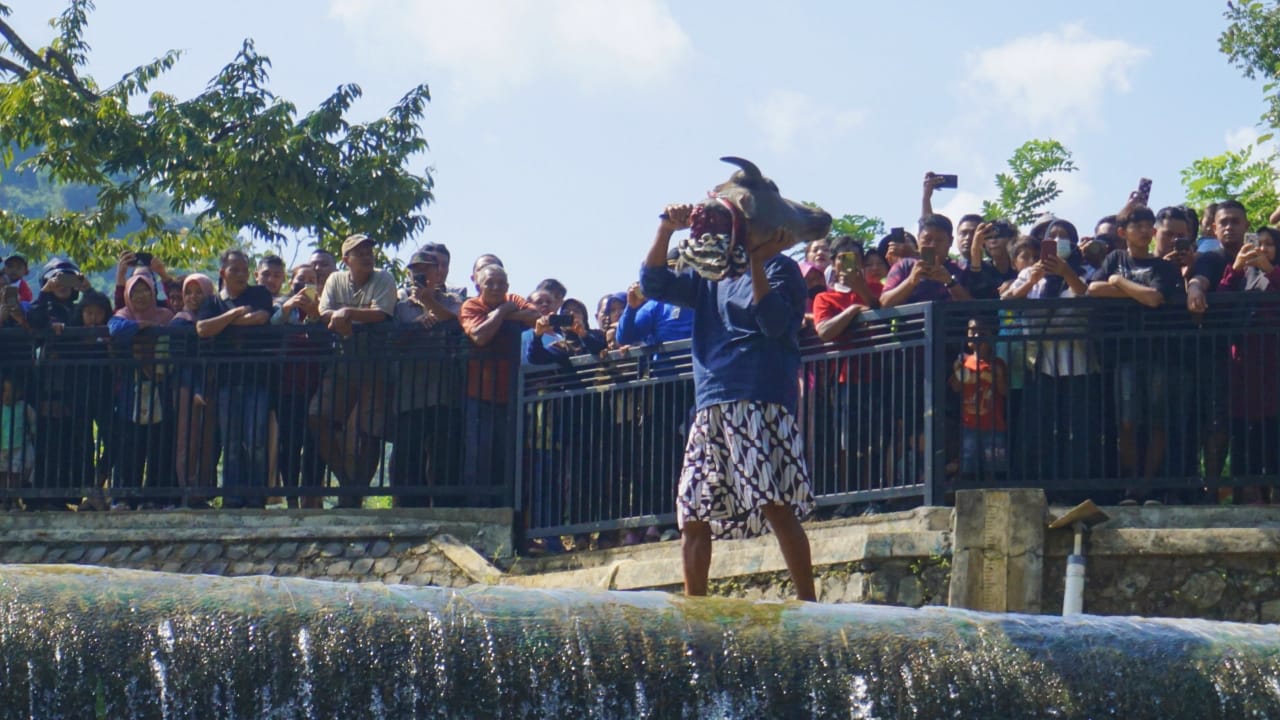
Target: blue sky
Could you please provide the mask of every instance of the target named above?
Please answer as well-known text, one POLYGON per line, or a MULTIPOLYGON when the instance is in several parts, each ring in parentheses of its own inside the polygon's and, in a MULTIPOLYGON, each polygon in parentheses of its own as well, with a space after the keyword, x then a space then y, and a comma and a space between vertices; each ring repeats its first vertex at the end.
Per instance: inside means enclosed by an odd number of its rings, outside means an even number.
MULTIPOLYGON (((1056 138, 1071 148, 1080 171, 1060 179, 1065 192, 1051 210, 1085 229, 1120 205, 1142 175, 1154 179, 1152 202, 1158 206, 1183 200, 1179 171, 1195 159, 1252 141, 1261 107, 1259 84, 1244 80, 1216 49, 1225 2, 795 2, 677 3, 664 0, 226 0, 217 3, 103 0, 90 20, 91 71, 101 84, 173 47, 187 54, 156 88, 185 97, 199 91, 250 36, 273 62, 272 89, 308 109, 342 83, 356 82, 366 94, 354 110, 357 120, 379 115, 415 83, 428 82, 434 95, 423 127, 431 149, 419 166, 432 166, 437 185, 425 239, 446 243, 455 255, 450 282, 463 285, 474 257, 492 251, 506 262, 514 291, 527 292, 542 278, 555 275, 588 304, 633 280, 664 203, 696 200, 731 171, 716 158, 730 153, 754 160, 792 198, 817 202, 835 215, 853 212, 883 217, 889 225, 911 226, 918 214, 920 179, 926 170, 959 174, 960 190, 939 193, 934 205, 955 218, 994 194, 993 178, 1014 148, 1029 138, 1056 138)), ((9 20, 32 42, 43 44, 50 35, 43 23, 65 7, 61 0, 23 0, 9 20)))

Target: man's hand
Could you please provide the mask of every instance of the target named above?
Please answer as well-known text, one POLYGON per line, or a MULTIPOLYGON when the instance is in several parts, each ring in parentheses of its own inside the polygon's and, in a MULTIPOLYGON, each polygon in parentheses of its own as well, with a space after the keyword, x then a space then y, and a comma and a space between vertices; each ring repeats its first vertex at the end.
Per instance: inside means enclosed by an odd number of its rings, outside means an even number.
POLYGON ((970 248, 970 269, 976 271, 981 268, 984 257, 984 251, 986 247, 993 230, 992 223, 984 222, 978 225, 974 232, 970 248))
POLYGON ((349 308, 342 308, 331 314, 328 326, 329 330, 343 337, 350 337, 353 332, 353 323, 347 311, 349 308))
POLYGON ((1233 269, 1237 272, 1242 272, 1248 267, 1254 264, 1255 259, 1260 255, 1262 255, 1261 250, 1258 246, 1250 245, 1244 245, 1237 254, 1233 264, 1233 269))
POLYGON ((415 303, 425 308, 430 300, 434 300, 437 289, 436 287, 432 287, 432 283, 428 282, 428 285, 424 287, 415 286, 412 290, 410 296, 415 303))
POLYGON ((665 206, 660 216, 660 229, 666 231, 673 232, 690 227, 690 220, 694 205, 688 204, 671 204, 665 206))
POLYGON ((535 337, 541 337, 548 334, 552 334, 554 331, 550 323, 550 315, 542 315, 535 321, 534 330, 535 337))
POLYGON ((942 176, 930 171, 925 173, 922 186, 924 198, 931 198, 933 192, 945 181, 942 176))
POLYGON ((628 307, 634 310, 639 309, 645 303, 647 299, 641 290, 639 282, 634 282, 628 287, 626 300, 628 307))
POLYGON ((1065 276, 1066 271, 1070 269, 1069 265, 1057 254, 1053 254, 1042 258, 1033 268, 1032 272, 1033 276, 1036 274, 1036 268, 1040 268, 1040 276, 1032 281, 1036 282, 1043 277, 1048 274, 1060 276, 1065 276))
POLYGON ((1198 282, 1193 281, 1187 285, 1187 307, 1190 312, 1197 315, 1203 314, 1207 309, 1207 299, 1206 294, 1198 282))
POLYGON ((944 285, 950 284, 954 279, 948 270, 940 265, 935 265, 927 264, 922 262, 917 265, 925 268, 923 273, 926 278, 944 285))

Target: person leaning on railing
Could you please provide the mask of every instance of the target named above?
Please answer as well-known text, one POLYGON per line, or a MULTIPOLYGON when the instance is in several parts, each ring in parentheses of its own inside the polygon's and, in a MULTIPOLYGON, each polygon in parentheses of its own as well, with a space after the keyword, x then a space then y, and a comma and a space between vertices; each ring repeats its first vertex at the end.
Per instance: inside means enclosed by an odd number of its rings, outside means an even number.
MULTIPOLYGON (((395 310, 396 296, 395 280, 389 272, 377 268, 373 240, 364 234, 354 234, 345 239, 342 246, 342 260, 348 270, 334 272, 325 283, 320 299, 319 313, 329 329, 345 341, 346 358, 339 359, 324 376, 309 409, 310 420, 317 435, 320 454, 343 486, 367 489, 381 459, 383 438, 386 430, 386 397, 387 365, 373 357, 370 335, 355 336, 355 327, 377 325, 388 322, 395 310)), ((349 495, 338 498, 341 507, 357 507, 362 504, 359 497, 349 495)))
MULTIPOLYGON (((1149 486, 1161 469, 1167 444, 1167 419, 1169 411, 1167 392, 1168 358, 1159 352, 1159 343, 1147 343, 1143 354, 1127 342, 1117 346, 1115 385, 1119 459, 1123 470, 1133 475, 1141 475, 1149 486), (1146 441, 1141 443, 1139 433, 1145 429, 1147 433, 1146 441)), ((1155 215, 1147 206, 1131 202, 1117 218, 1125 234, 1127 249, 1111 252, 1095 274, 1088 290, 1089 296, 1132 300, 1148 308, 1160 307, 1177 293, 1181 282, 1179 272, 1173 264, 1150 253, 1155 230, 1155 215)), ((1128 488, 1124 502, 1132 505, 1148 497, 1147 491, 1128 488)))
MULTIPOLYGON (((1021 315, 1018 324, 1027 336, 1064 336, 1058 339, 1027 341, 1009 355, 1024 359, 1028 370, 1022 402, 1010 419, 1022 432, 1011 449, 1015 472, 1046 479, 1095 477, 1101 470, 1100 430, 1095 421, 1102 409, 1096 376, 1100 366, 1088 340, 1088 312, 1059 307, 1049 312, 1029 312, 1021 315)), ((1089 288, 1082 276, 1085 272, 1076 227, 1065 219, 1053 218, 1045 229, 1044 240, 1054 243, 1055 253, 1043 252, 1034 264, 1023 268, 1001 299, 1061 300, 1086 297, 1089 288)), ((1018 254, 1036 252, 1034 243, 1019 244, 1018 254)))
POLYGON ((510 434, 511 419, 509 415, 523 329, 534 325, 539 315, 523 297, 510 293, 507 271, 499 265, 490 264, 478 269, 474 275, 480 296, 465 301, 458 313, 462 328, 474 345, 467 367, 466 407, 466 461, 464 465, 464 484, 470 487, 491 487, 504 484, 509 478, 510 434))
POLYGON ((221 254, 219 292, 205 300, 197 316, 196 333, 202 338, 218 338, 216 348, 229 359, 219 362, 215 386, 217 394, 216 414, 223 453, 223 508, 265 507, 265 496, 246 497, 239 494, 239 488, 266 488, 268 476, 268 389, 261 368, 252 364, 240 365, 230 358, 238 354, 241 347, 234 336, 224 335, 228 330, 261 326, 269 322, 273 307, 271 295, 265 287, 249 285, 250 270, 248 256, 240 250, 229 250, 221 254))
MULTIPOLYGON (((870 427, 870 423, 885 417, 886 384, 874 378, 872 365, 861 358, 840 358, 835 364, 810 365, 808 384, 818 418, 813 435, 815 454, 838 453, 833 463, 837 479, 858 478, 854 484, 836 487, 839 492, 870 489, 873 472, 886 466, 877 462, 892 432, 890 422, 884 427, 870 427), (846 437, 836 435, 842 429, 846 437)), ((834 280, 829 288, 813 299, 813 319, 817 337, 839 349, 856 348, 857 319, 862 313, 879 308, 883 285, 868 268, 862 246, 845 235, 832 244, 834 280)), ((821 468, 812 468, 816 476, 821 468)))
MULTIPOLYGON (((117 311, 108 324, 114 350, 132 357, 134 364, 126 367, 117 402, 121 430, 115 437, 116 451, 117 489, 139 489, 145 485, 149 490, 173 488, 175 484, 174 467, 174 422, 167 368, 162 360, 167 353, 168 337, 140 335, 140 331, 167 326, 173 318, 172 311, 158 304, 154 282, 148 274, 136 274, 125 283, 125 307, 117 311)), ((141 501, 117 498, 118 504, 139 507, 172 507, 176 501, 171 497, 151 496, 141 501)))
MULTIPOLYGON (((407 267, 414 286, 397 304, 392 318, 397 328, 392 341, 401 345, 394 392, 396 420, 391 461, 391 482, 396 488, 419 488, 455 485, 459 483, 463 419, 460 385, 464 377, 457 348, 461 330, 457 318, 464 299, 447 286, 448 250, 444 245, 432 243, 419 248, 411 257, 407 267)), ((397 497, 397 507, 449 506, 458 504, 458 497, 405 496, 397 497)))
MULTIPOLYGON (((1231 422, 1232 471, 1238 476, 1260 477, 1280 475, 1280 387, 1280 304, 1261 304, 1249 314, 1248 326, 1259 331, 1236 336, 1231 346, 1227 374, 1230 379, 1228 391, 1231 422)), ((1280 293, 1280 267, 1277 263, 1277 248, 1280 244, 1280 231, 1269 227, 1258 228, 1254 244, 1243 244, 1232 264, 1225 269, 1221 282, 1221 290, 1247 293, 1280 293)), ((1262 503, 1269 499, 1264 488, 1255 488, 1246 492, 1246 500, 1262 503)))
MULTIPOLYGON (((216 415, 207 394, 212 390, 208 383, 208 368, 191 360, 197 354, 198 344, 193 336, 172 337, 174 355, 186 359, 177 367, 177 430, 176 473, 178 486, 186 491, 183 502, 193 508, 208 509, 207 495, 216 484, 216 469, 214 460, 216 415)), ((176 328, 189 328, 188 332, 195 330, 200 310, 206 300, 215 296, 217 291, 211 279, 200 273, 191 273, 184 278, 181 290, 183 309, 174 315, 170 325, 176 328)))

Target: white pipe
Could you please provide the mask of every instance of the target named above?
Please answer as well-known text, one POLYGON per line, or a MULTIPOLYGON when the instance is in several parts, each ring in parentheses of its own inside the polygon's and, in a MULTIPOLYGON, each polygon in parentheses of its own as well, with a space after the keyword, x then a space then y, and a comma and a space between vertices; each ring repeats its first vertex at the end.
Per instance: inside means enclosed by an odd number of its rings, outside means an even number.
POLYGON ((1085 557, 1081 554, 1077 553, 1069 556, 1067 560, 1063 606, 1063 616, 1077 615, 1082 613, 1084 584, 1085 584, 1085 557))

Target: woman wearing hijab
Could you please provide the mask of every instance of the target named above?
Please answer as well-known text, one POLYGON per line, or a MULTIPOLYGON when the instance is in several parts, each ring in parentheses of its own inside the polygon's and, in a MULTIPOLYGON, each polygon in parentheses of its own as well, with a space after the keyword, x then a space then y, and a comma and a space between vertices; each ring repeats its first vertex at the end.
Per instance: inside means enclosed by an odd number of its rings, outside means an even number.
MULTIPOLYGON (((205 391, 207 386, 204 369, 199 364, 183 362, 177 373, 177 428, 176 473, 178 486, 184 489, 183 502, 187 506, 204 509, 208 507, 205 488, 212 488, 215 483, 215 464, 214 460, 216 416, 206 398, 205 391)), ((180 357, 194 357, 198 342, 194 330, 199 311, 205 300, 215 295, 216 289, 211 278, 199 273, 194 273, 185 277, 181 286, 182 308, 171 320, 171 327, 189 329, 189 334, 181 336, 182 343, 174 346, 174 354, 180 357)))
MULTIPOLYGON (((1098 364, 1089 343, 1087 313, 1060 309, 1045 312, 1027 311, 1020 322, 1030 335, 1067 336, 1060 340, 1026 342, 1025 410, 1018 425, 1025 434, 1013 449, 1020 462, 1013 470, 1027 477, 1051 479, 1057 477, 1096 477, 1101 471, 1101 447, 1096 421, 1101 415, 1101 384, 1097 378, 1098 364)), ((1085 297, 1087 290, 1077 231, 1071 222, 1055 218, 1045 227, 1039 261, 1021 271, 1001 299, 1060 299, 1085 297), (1048 252, 1049 241, 1056 243, 1056 252, 1048 252)))
MULTIPOLYGON (((167 326, 173 319, 172 311, 158 304, 154 282, 147 273, 130 277, 125 286, 125 306, 115 313, 108 324, 114 351, 130 355, 135 361, 133 368, 126 368, 116 406, 119 434, 115 444, 118 449, 116 460, 116 488, 136 489, 142 487, 145 474, 147 489, 168 489, 174 486, 173 453, 173 411, 168 405, 166 365, 158 361, 168 353, 168 336, 138 335, 145 329, 167 326)), ((174 504, 174 498, 154 497, 142 503, 142 507, 174 504)), ((112 507, 128 508, 129 500, 112 507)))

